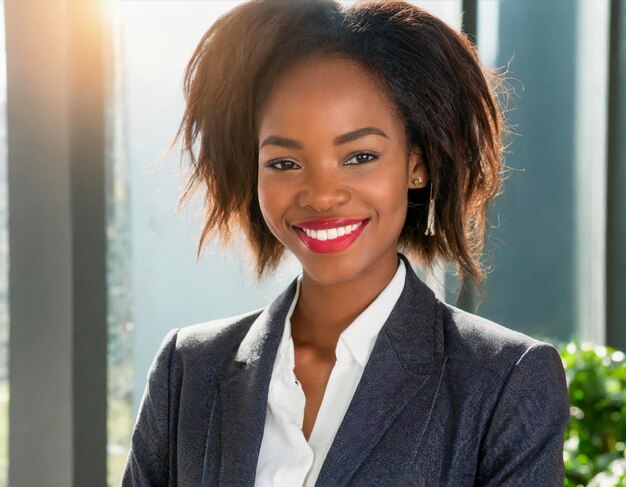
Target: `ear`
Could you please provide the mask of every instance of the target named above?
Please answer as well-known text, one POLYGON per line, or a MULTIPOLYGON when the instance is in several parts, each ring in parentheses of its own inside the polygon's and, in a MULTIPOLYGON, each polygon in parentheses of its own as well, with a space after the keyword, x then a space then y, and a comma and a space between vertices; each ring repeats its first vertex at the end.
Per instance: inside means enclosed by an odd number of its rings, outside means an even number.
POLYGON ((430 177, 428 169, 423 157, 423 154, 420 148, 416 147, 411 149, 408 155, 408 172, 407 183, 409 189, 416 189, 425 187, 428 183, 430 177), (412 180, 417 180, 415 185, 412 180))

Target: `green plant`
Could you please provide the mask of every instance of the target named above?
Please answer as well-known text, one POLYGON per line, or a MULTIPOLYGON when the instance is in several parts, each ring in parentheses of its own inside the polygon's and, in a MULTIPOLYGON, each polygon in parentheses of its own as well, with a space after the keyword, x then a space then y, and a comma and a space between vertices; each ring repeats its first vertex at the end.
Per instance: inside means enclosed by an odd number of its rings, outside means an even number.
POLYGON ((606 469, 595 476, 588 485, 588 487, 618 487, 626 485, 626 459, 622 458, 618 458, 610 463, 606 469))
POLYGON ((626 357, 624 353, 613 348, 583 343, 579 346, 574 343, 569 343, 558 346, 563 362, 567 379, 570 404, 570 420, 565 434, 564 455, 566 474, 565 487, 589 486, 594 487, 626 486, 625 474, 626 462, 624 451, 626 446, 626 357))

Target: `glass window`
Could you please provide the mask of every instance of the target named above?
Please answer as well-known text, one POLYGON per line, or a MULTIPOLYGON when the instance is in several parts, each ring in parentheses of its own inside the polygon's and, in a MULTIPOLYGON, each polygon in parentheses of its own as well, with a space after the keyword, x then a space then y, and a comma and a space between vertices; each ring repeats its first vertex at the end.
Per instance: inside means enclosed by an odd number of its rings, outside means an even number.
MULTIPOLYGON (((478 4, 478 48, 483 63, 505 70, 511 92, 507 116, 512 132, 508 139, 504 188, 492 209, 486 248, 491 269, 486 286, 486 295, 477 308, 477 313, 502 324, 540 338, 564 340, 574 336, 595 337, 604 327, 602 296, 603 292, 603 231, 605 191, 602 185, 605 161, 604 145, 606 108, 608 1, 590 2, 573 2, 566 0, 524 2, 481 0, 478 4)), ((453 302, 456 295, 452 291, 447 298, 453 302)))

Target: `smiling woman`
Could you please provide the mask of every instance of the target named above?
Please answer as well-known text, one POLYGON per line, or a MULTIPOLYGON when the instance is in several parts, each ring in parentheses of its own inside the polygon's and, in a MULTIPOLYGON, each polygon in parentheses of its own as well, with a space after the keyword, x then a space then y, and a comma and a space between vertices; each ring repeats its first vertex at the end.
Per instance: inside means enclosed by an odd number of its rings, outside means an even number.
POLYGON ((224 15, 205 33, 190 61, 185 76, 186 111, 178 134, 193 168, 182 202, 198 187, 206 189, 206 221, 198 251, 209 233, 218 232, 226 243, 235 228, 243 231, 256 258, 258 278, 277 265, 286 250, 302 264, 302 272, 268 307, 243 315, 175 329, 166 336, 153 364, 135 428, 122 485, 208 485, 306 486, 563 485, 563 436, 568 417, 567 391, 560 356, 552 346, 439 301, 415 273, 405 253, 426 267, 439 258, 449 259, 479 284, 485 277, 480 261, 488 205, 500 189, 502 117, 493 90, 468 39, 425 11, 401 1, 361 2, 345 9, 331 0, 283 1, 252 0, 224 15))

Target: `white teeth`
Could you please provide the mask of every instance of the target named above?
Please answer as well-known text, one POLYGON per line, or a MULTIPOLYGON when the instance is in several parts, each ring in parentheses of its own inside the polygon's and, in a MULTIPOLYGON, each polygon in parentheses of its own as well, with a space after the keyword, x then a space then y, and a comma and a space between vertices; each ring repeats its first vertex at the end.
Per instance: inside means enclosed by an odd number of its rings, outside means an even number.
POLYGON ((331 240, 341 236, 349 234, 361 225, 364 222, 361 222, 356 224, 322 230, 317 230, 303 229, 307 236, 322 241, 331 240))

